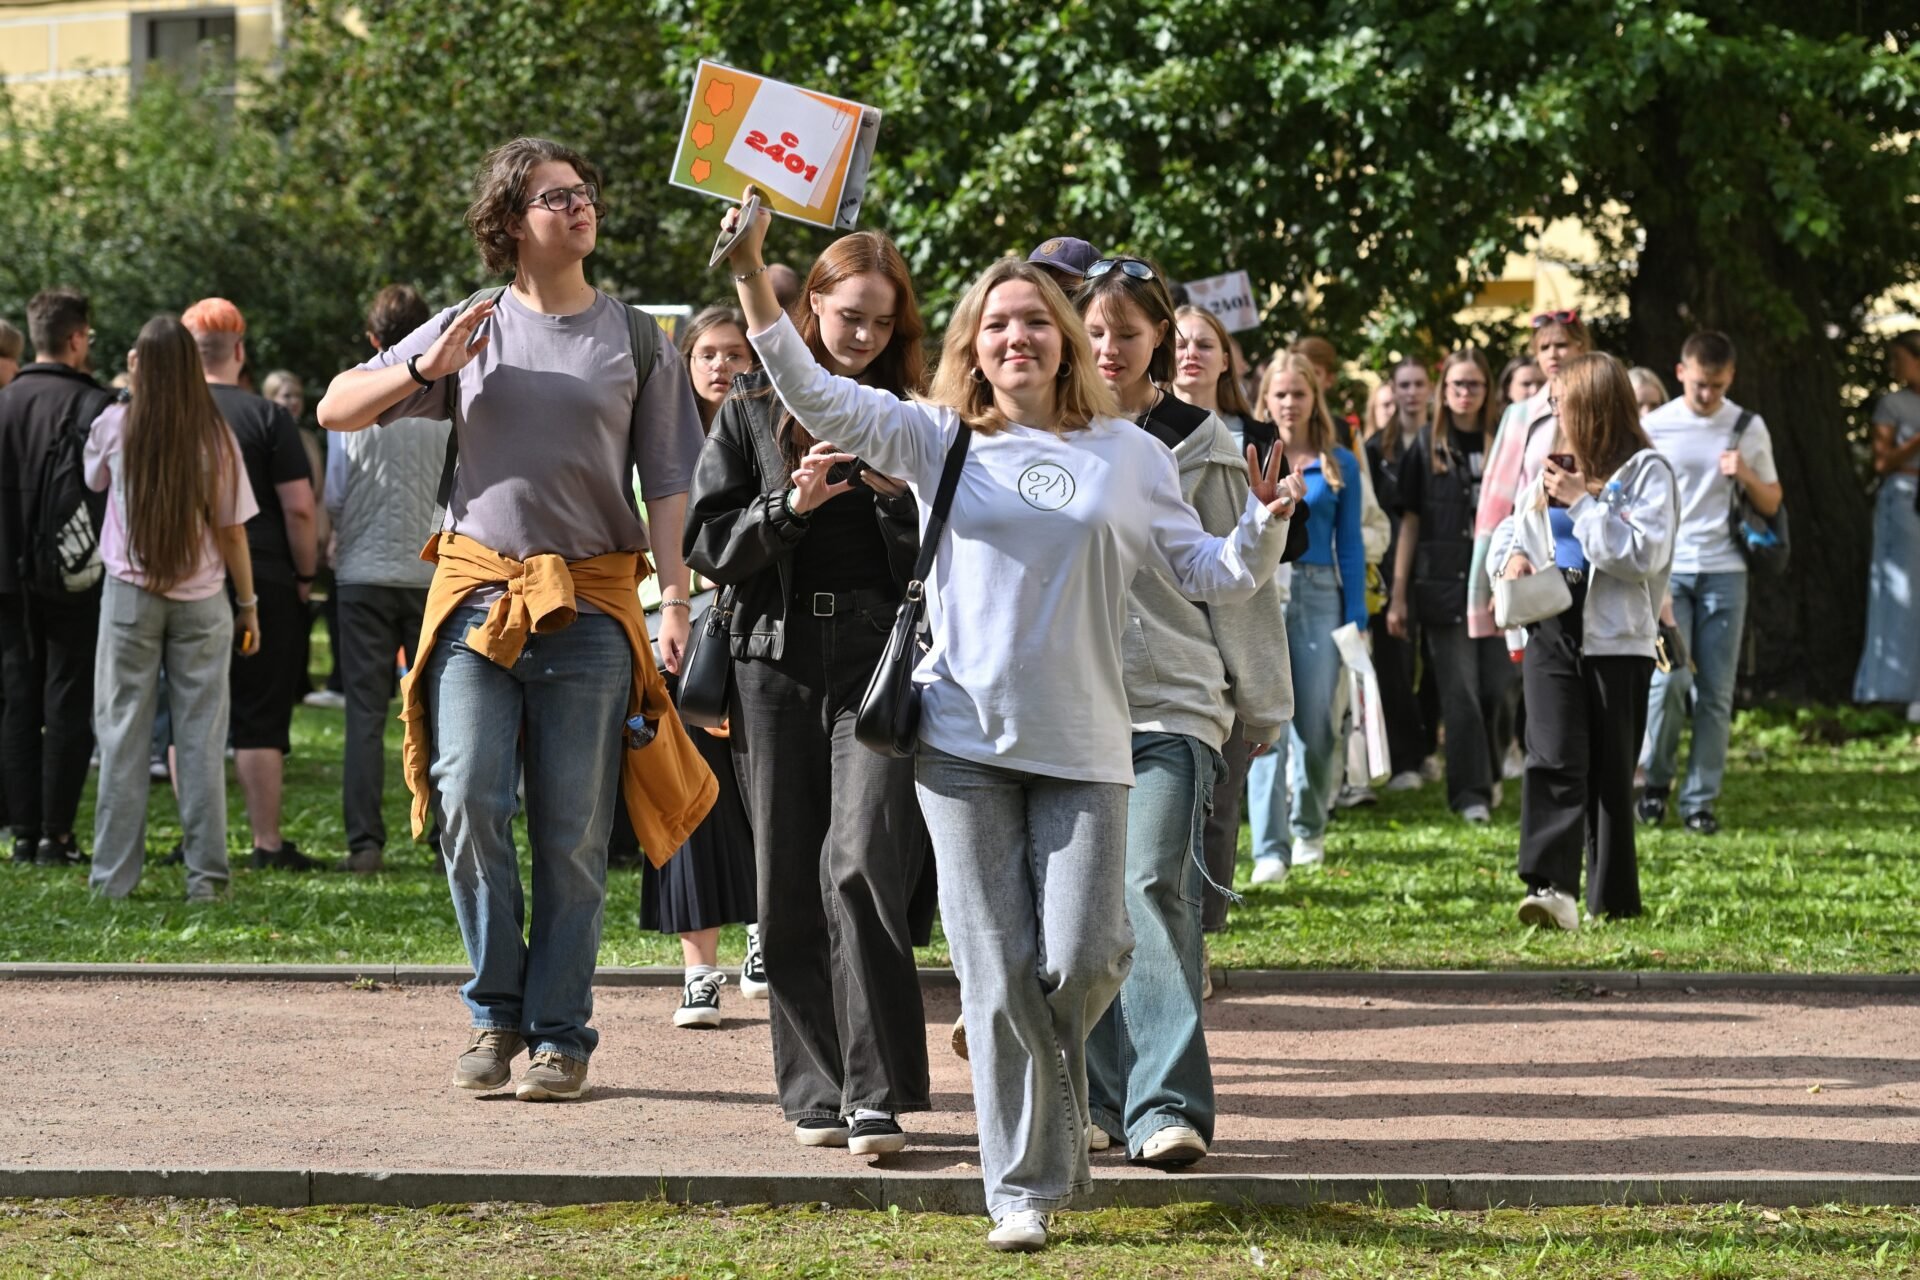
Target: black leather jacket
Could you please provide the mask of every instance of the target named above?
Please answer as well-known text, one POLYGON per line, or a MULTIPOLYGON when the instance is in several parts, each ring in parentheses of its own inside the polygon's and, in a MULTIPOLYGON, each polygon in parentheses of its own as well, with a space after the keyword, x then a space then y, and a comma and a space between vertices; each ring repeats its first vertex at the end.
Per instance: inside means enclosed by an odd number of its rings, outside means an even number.
MULTIPOLYGON (((778 658, 783 654, 787 609, 792 593, 792 554, 809 529, 805 518, 792 515, 785 502, 791 474, 774 433, 774 415, 779 404, 763 371, 736 376, 731 394, 716 415, 693 476, 682 550, 688 566, 715 582, 735 588, 729 646, 736 659, 778 658)), ((876 493, 876 511, 894 585, 903 594, 919 549, 917 504, 909 492, 894 500, 876 493)))

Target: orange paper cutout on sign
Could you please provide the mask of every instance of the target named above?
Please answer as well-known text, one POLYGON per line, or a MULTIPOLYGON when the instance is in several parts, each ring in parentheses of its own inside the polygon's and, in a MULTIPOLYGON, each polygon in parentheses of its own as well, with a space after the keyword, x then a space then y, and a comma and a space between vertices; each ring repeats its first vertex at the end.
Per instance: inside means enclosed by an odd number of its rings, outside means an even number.
POLYGON ((711 144, 714 136, 713 126, 709 122, 701 121, 695 123, 690 130, 690 137, 695 147, 703 150, 711 144))
POLYGON ((705 96, 705 104, 715 116, 725 115, 732 107, 734 100, 734 89, 730 82, 714 79, 710 83, 705 96))
POLYGON ((691 163, 689 169, 692 180, 697 183, 705 183, 711 175, 711 166, 708 160, 695 158, 691 163))

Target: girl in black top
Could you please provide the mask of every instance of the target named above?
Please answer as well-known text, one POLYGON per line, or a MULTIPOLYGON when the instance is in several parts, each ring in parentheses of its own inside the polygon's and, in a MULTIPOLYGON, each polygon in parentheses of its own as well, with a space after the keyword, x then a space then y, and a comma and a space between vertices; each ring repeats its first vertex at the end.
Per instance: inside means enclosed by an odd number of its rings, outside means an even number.
MULTIPOLYGON (((850 1147, 857 1155, 894 1152, 906 1145, 896 1117, 930 1106, 925 1027, 910 918, 927 852, 910 759, 885 758, 858 744, 852 732, 857 708, 883 650, 918 549, 917 506, 904 485, 815 440, 757 373, 738 379, 715 421, 696 471, 684 545, 689 565, 732 590, 729 636, 735 660, 731 742, 756 842, 760 933, 771 990, 771 1031, 780 1104, 801 1145, 850 1147)), ((906 396, 924 383, 921 324, 905 262, 885 236, 863 231, 834 242, 813 266, 796 312, 799 330, 824 368, 906 396)))

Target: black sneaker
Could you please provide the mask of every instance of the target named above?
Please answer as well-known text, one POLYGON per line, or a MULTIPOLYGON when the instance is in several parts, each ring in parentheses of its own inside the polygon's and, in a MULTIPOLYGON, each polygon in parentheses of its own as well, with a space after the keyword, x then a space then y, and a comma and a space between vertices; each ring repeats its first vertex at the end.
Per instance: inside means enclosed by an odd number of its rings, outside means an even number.
POLYGON ((676 1027, 707 1029, 720 1027, 721 1023, 719 988, 726 983, 726 975, 717 969, 687 981, 683 989, 683 1003, 673 1016, 673 1023, 676 1027))
POLYGON ((76 839, 71 833, 61 838, 44 837, 39 841, 34 858, 35 865, 46 867, 84 865, 89 859, 79 848, 76 839))
POLYGON ((837 1118, 812 1117, 796 1122, 793 1130, 795 1139, 800 1145, 810 1147, 846 1147, 849 1142, 849 1130, 845 1121, 837 1118))
POLYGON ((11 859, 14 864, 23 865, 31 865, 35 863, 36 841, 30 837, 14 837, 11 859))
POLYGON ((1667 801, 1665 792, 1657 793, 1650 787, 1642 795, 1636 805, 1636 815, 1641 825, 1656 826, 1663 822, 1667 812, 1667 801))
POLYGON ((1698 835, 1709 836, 1718 835, 1720 826, 1712 811, 1703 809, 1687 816, 1684 821, 1686 829, 1698 835))
POLYGON ((896 1153, 904 1149, 906 1142, 905 1134, 893 1117, 858 1119, 849 1130, 847 1146, 853 1155, 876 1155, 896 1153))
POLYGON ((153 866, 183 866, 185 861, 183 844, 178 844, 170 852, 154 861, 153 866))
POLYGON ((270 851, 256 846, 252 852, 252 865, 255 870, 274 869, 302 872, 324 869, 325 864, 300 852, 294 841, 286 840, 278 850, 270 851))
POLYGON ((739 987, 744 998, 752 1000, 767 1000, 769 990, 763 954, 759 936, 756 931, 748 933, 746 955, 740 972, 739 987))

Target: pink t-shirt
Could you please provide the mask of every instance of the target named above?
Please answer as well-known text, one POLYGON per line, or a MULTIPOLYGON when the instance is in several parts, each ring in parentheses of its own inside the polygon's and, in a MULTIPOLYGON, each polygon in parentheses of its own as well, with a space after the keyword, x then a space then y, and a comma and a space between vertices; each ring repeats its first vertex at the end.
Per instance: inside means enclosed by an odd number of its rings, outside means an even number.
MULTIPOLYGON (((146 579, 133 558, 128 538, 128 498, 121 459, 127 413, 125 405, 115 404, 94 422, 84 456, 84 473, 87 484, 96 491, 111 491, 101 537, 101 556, 107 570, 114 577, 144 588, 146 579)), ((203 600, 219 592, 225 584, 225 567, 211 530, 204 532, 193 570, 164 593, 166 598, 182 601, 203 600)), ((235 441, 226 482, 219 487, 216 523, 222 527, 242 525, 259 511, 256 500, 239 466, 239 448, 235 441)))

